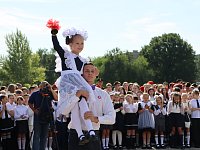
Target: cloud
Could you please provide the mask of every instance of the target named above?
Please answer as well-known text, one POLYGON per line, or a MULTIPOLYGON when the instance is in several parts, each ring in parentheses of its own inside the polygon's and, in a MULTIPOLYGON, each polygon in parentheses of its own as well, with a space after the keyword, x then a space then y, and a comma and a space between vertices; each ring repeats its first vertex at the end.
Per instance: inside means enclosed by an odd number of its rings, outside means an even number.
POLYGON ((57 3, 64 0, 27 0, 29 1, 25 0, 2 0, 0 1, 7 2, 18 2, 19 3, 24 2, 28 2, 31 3, 29 2, 36 3, 57 3))
POLYGON ((133 46, 134 49, 139 49, 142 48, 140 47, 149 43, 152 37, 161 35, 165 33, 178 32, 179 28, 178 30, 177 24, 173 22, 166 19, 164 21, 163 17, 168 17, 171 15, 169 14, 160 14, 158 15, 148 17, 144 17, 136 20, 131 21, 127 23, 125 28, 122 33, 121 31, 121 36, 129 41, 130 41, 133 46))
POLYGON ((11 31, 8 30, 13 29, 14 31, 17 27, 19 30, 23 30, 23 32, 29 32, 38 33, 42 34, 43 28, 40 26, 45 27, 44 19, 45 21, 46 19, 39 16, 36 16, 23 11, 23 10, 15 8, 10 9, 4 8, 5 9, 0 9, 0 17, 2 21, 0 23, 0 28, 5 30, 3 31, 6 33, 11 31))

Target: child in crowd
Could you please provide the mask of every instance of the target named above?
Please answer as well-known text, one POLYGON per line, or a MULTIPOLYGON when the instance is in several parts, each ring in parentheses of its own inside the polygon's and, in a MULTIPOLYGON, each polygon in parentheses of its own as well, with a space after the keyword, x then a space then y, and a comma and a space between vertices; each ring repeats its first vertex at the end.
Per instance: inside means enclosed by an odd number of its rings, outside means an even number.
POLYGON ((6 104, 8 101, 8 97, 5 95, 1 95, 0 98, 1 103, 0 108, 0 131, 1 135, 2 143, 3 150, 7 150, 12 149, 12 143, 11 132, 14 127, 14 122, 11 118, 12 114, 11 112, 7 110, 6 104))
POLYGON ((32 137, 33 133, 33 123, 34 113, 30 107, 29 108, 28 102, 30 95, 29 94, 25 94, 23 95, 24 101, 24 105, 28 107, 28 116, 29 116, 28 120, 29 134, 28 132, 26 138, 29 139, 30 147, 32 150, 33 139, 33 135, 32 137))
POLYGON ((155 101, 155 97, 154 99, 155 93, 155 92, 154 88, 150 87, 148 90, 148 95, 149 93, 150 99, 149 99, 154 105, 155 101))
MULTIPOLYGON (((109 145, 110 135, 110 131, 113 129, 113 125, 105 124, 100 124, 101 135, 101 139, 102 145, 103 150, 109 150, 109 145)), ((115 97, 115 93, 118 93, 119 95, 119 92, 113 91, 109 93, 110 97, 113 103, 115 97)))
POLYGON ((112 138, 114 149, 118 149, 116 148, 122 149, 122 133, 124 125, 124 114, 123 105, 123 101, 120 101, 120 97, 118 93, 117 92, 114 96, 113 102, 114 108, 116 112, 116 117, 115 124, 113 126, 112 134, 112 138), (118 142, 118 147, 117 145, 118 142))
POLYGON ((24 103, 24 98, 22 96, 18 96, 20 97, 17 97, 17 105, 14 110, 14 115, 16 126, 17 138, 18 148, 21 150, 25 150, 26 136, 26 132, 27 134, 29 130, 28 127, 28 117, 29 119, 28 113, 29 115, 28 111, 28 107, 22 104, 24 103))
POLYGON ((170 143, 171 147, 173 147, 175 146, 176 136, 176 128, 178 132, 178 137, 179 137, 177 141, 181 142, 179 144, 179 146, 182 148, 184 148, 184 144, 183 129, 182 129, 184 126, 184 118, 183 116, 184 112, 183 105, 181 101, 181 96, 180 94, 176 92, 177 93, 173 93, 172 97, 172 101, 169 101, 168 105, 167 112, 169 115, 169 121, 171 125, 171 129, 170 138, 171 142, 170 143))
POLYGON ((167 104, 169 100, 169 95, 166 87, 162 87, 164 88, 161 88, 161 93, 163 96, 163 98, 164 104, 168 105, 167 104))
POLYGON ((138 118, 137 114, 138 108, 138 103, 136 102, 134 102, 133 96, 132 94, 128 94, 125 96, 125 100, 123 104, 124 109, 125 113, 125 126, 127 131, 126 136, 126 147, 129 148, 133 148, 135 144, 136 134, 136 132, 135 132, 138 122, 138 118))
POLYGON ((165 123, 165 116, 167 112, 166 111, 166 105, 164 105, 163 97, 160 93, 160 95, 156 95, 155 98, 156 102, 154 107, 154 111, 155 125, 155 136, 156 148, 161 148, 159 147, 163 148, 165 147, 164 143, 164 139, 165 123), (160 145, 159 142, 159 140, 160 141, 160 145), (160 136, 160 140, 159 139, 160 136))
POLYGON ((138 122, 138 128, 143 131, 142 132, 143 144, 142 149, 147 149, 145 148, 151 149, 150 140, 151 136, 151 132, 155 127, 155 123, 153 114, 154 110, 153 105, 149 99, 149 94, 147 93, 143 93, 142 97, 142 101, 140 103, 139 101, 138 108, 139 117, 138 122))
POLYGON ((199 95, 199 91, 198 89, 194 89, 192 92, 193 99, 191 101, 191 122, 192 126, 191 127, 191 131, 193 146, 196 148, 200 148, 200 140, 199 136, 200 130, 200 104, 199 95))
POLYGON ((185 127, 186 133, 185 138, 186 136, 187 142, 186 140, 187 144, 186 147, 189 148, 190 148, 190 124, 191 126, 190 115, 191 114, 190 105, 188 99, 188 94, 186 93, 182 93, 181 97, 182 97, 183 108, 184 110, 184 115, 185 127))
POLYGON ((78 30, 74 28, 68 29, 63 32, 63 36, 64 36, 66 40, 66 44, 71 48, 71 52, 66 49, 62 48, 59 43, 56 35, 60 27, 58 21, 48 20, 47 27, 51 28, 52 38, 53 45, 58 54, 60 58, 57 61, 57 66, 56 71, 61 73, 60 81, 58 81, 57 86, 59 90, 60 94, 58 108, 64 115, 71 113, 71 119, 75 122, 74 126, 77 132, 79 139, 79 145, 83 145, 89 142, 89 141, 83 133, 81 128, 81 124, 80 119, 83 119, 87 127, 89 138, 91 140, 97 140, 97 137, 94 132, 91 120, 87 119, 88 120, 84 119, 84 113, 90 110, 87 103, 88 101, 90 108, 93 104, 95 97, 93 91, 91 87, 85 80, 81 75, 83 70, 83 66, 87 61, 78 54, 83 50, 84 46, 84 42, 87 38, 87 32, 85 31, 78 30), (79 98, 76 97, 76 92, 79 90, 85 90, 89 92, 89 97, 87 101, 83 98, 79 101, 79 98))

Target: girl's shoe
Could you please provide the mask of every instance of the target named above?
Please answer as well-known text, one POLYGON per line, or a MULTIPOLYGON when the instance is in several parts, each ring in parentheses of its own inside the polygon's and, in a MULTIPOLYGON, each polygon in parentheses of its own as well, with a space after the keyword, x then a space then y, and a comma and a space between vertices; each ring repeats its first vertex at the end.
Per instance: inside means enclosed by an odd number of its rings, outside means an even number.
POLYGON ((152 149, 151 145, 149 144, 147 144, 146 147, 148 149, 152 149))
POLYGON ((190 144, 187 144, 186 148, 187 146, 187 148, 191 148, 190 144))
POLYGON ((123 146, 121 145, 119 145, 119 149, 123 149, 123 146))
POLYGON ((116 144, 115 146, 114 144, 113 149, 117 149, 118 148, 116 144))
POLYGON ((79 145, 84 145, 90 141, 83 135, 82 134, 79 138, 79 145))
POLYGON ((160 147, 160 145, 158 144, 156 144, 156 148, 159 149, 160 147))
POLYGON ((142 149, 146 149, 146 147, 148 146, 144 145, 143 144, 142 149))
POLYGON ((165 145, 163 144, 161 144, 161 148, 164 149, 165 147, 165 145))

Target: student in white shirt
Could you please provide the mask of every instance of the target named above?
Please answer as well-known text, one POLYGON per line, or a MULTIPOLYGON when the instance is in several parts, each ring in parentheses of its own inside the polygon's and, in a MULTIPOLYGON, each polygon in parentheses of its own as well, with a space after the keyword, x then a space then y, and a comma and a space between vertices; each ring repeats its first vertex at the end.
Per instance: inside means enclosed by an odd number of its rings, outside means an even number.
POLYGON ((24 100, 25 99, 21 96, 17 97, 17 105, 14 110, 14 117, 16 124, 17 139, 18 147, 21 150, 25 150, 26 136, 26 132, 27 134, 29 130, 28 127, 28 117, 29 119, 28 107, 23 104, 24 100))
POLYGON ((192 123, 191 129, 191 133, 192 141, 194 145, 194 147, 199 148, 200 148, 200 137, 199 139, 200 127, 199 129, 200 125, 200 107, 199 92, 198 90, 194 89, 192 93, 193 97, 193 100, 192 98, 190 105, 191 103, 191 125, 192 123))
POLYGON ((14 127, 14 122, 11 118, 11 114, 12 115, 14 114, 12 113, 11 112, 7 110, 6 104, 8 101, 8 97, 5 95, 1 95, 0 98, 1 103, 0 106, 0 129, 2 144, 3 150, 12 149, 12 139, 11 132, 14 127))
MULTIPOLYGON (((95 96, 95 100, 94 105, 89 108, 91 108, 89 112, 84 113, 84 118, 92 121, 93 127, 95 132, 99 137, 99 133, 100 124, 114 124, 115 122, 115 118, 116 114, 112 103, 110 97, 107 92, 97 87, 93 87, 93 91, 95 96)), ((91 141, 87 144, 79 146, 78 143, 79 142, 76 130, 74 128, 74 123, 71 121, 69 125, 70 130, 69 133, 69 137, 68 150, 101 150, 100 138, 96 141, 91 141)), ((95 70, 95 66, 91 63, 87 63, 84 65, 83 72, 83 76, 88 83, 92 86, 96 77, 95 70)), ((81 95, 86 97, 87 99, 88 95, 88 92, 79 90, 74 97, 75 99, 79 99, 81 95)), ((83 131, 83 132, 87 131, 87 129, 83 121, 81 119, 81 124, 80 124, 83 131)), ((64 115, 65 115, 65 111, 62 111, 64 115)))
POLYGON ((171 139, 171 145, 170 143, 171 147, 177 146, 175 145, 178 144, 173 142, 176 140, 175 132, 176 134, 176 129, 177 129, 179 137, 178 141, 180 141, 179 146, 181 147, 179 148, 184 148, 183 132, 184 122, 184 118, 183 113, 184 115, 183 105, 181 101, 181 97, 180 93, 176 92, 178 93, 174 93, 172 97, 172 101, 170 101, 169 100, 168 107, 167 111, 169 115, 169 120, 171 124, 171 131, 170 135, 171 137, 170 141, 171 139))

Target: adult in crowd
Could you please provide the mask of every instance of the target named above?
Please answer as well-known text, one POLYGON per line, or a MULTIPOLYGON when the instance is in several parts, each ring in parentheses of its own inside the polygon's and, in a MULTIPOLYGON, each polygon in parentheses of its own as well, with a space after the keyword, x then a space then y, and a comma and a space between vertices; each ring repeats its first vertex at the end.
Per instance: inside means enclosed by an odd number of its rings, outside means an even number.
POLYGON ((46 81, 44 81, 40 83, 38 91, 32 93, 29 100, 29 107, 33 110, 34 114, 34 118, 33 129, 34 130, 33 143, 32 150, 45 150, 45 146, 48 133, 49 125, 49 124, 52 120, 53 116, 52 107, 52 101, 58 99, 57 94, 52 88, 50 84, 46 81))

